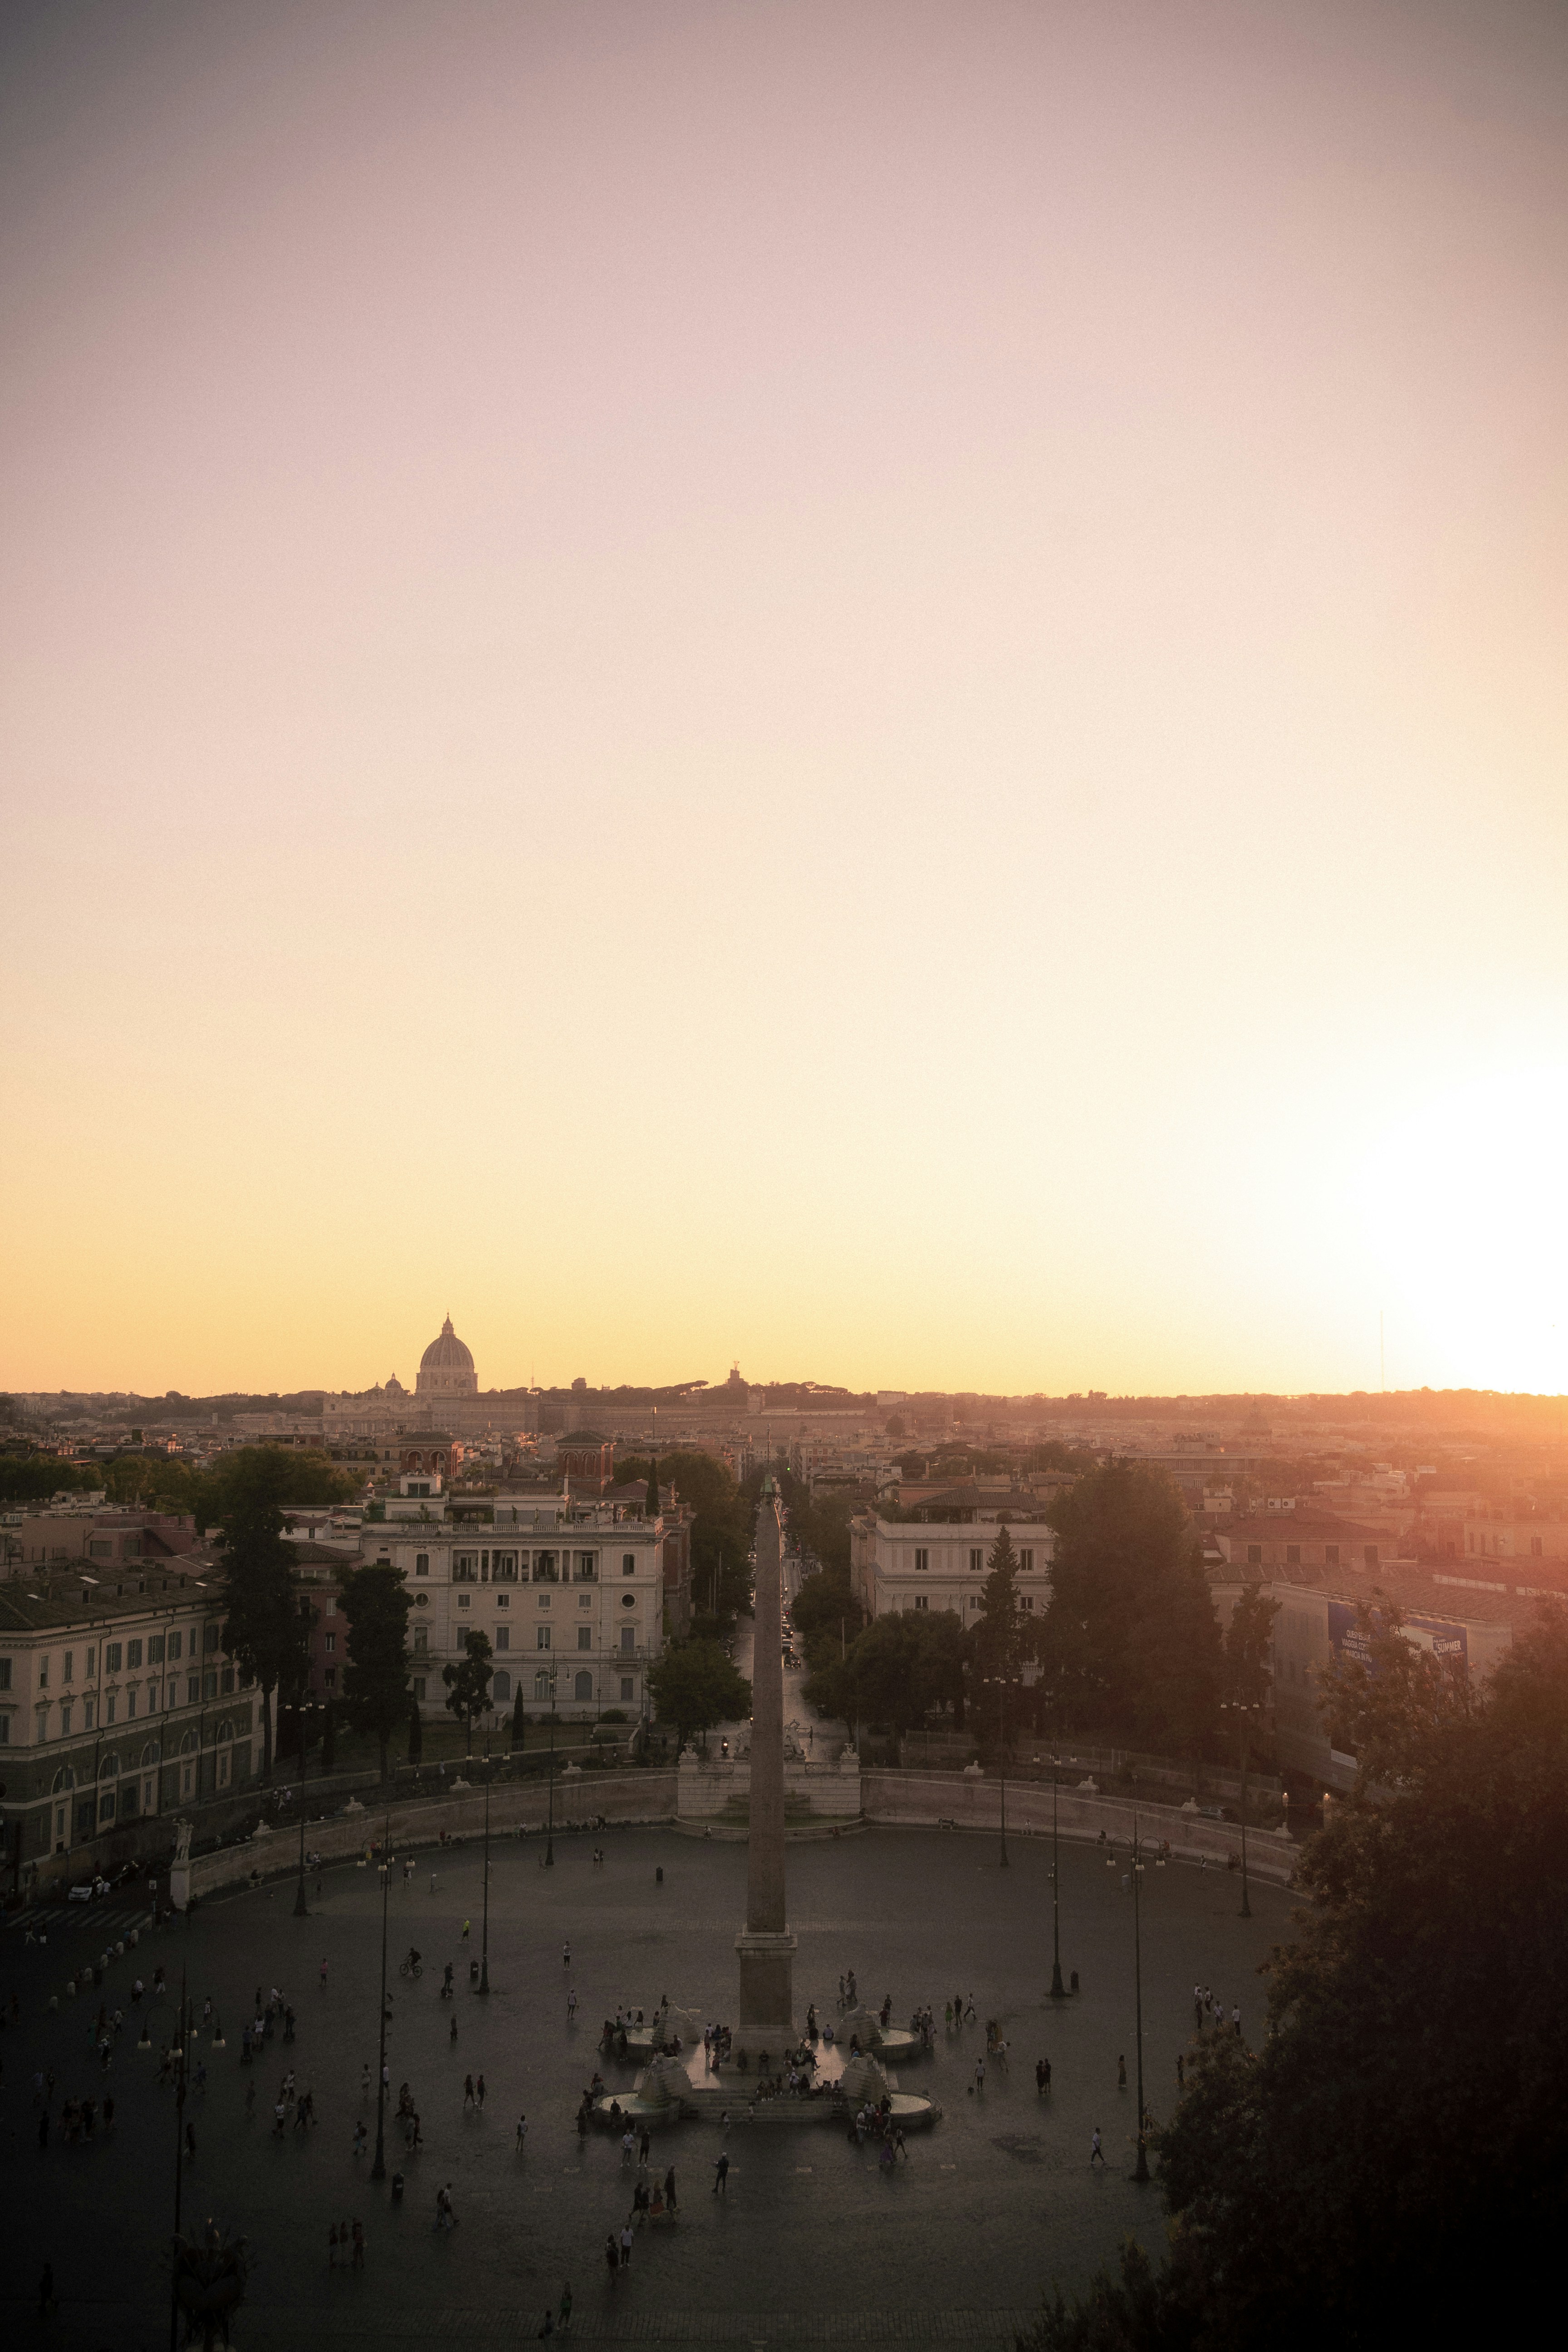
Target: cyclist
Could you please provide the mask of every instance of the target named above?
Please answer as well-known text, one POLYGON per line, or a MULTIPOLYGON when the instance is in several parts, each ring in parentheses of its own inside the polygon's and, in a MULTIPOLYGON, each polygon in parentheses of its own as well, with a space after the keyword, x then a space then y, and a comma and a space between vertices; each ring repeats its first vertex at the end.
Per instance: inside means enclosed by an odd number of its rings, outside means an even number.
POLYGON ((405 1972, 411 1975, 418 1975, 421 1968, 421 1954, 417 1948, 411 1947, 405 1963, 405 1972))

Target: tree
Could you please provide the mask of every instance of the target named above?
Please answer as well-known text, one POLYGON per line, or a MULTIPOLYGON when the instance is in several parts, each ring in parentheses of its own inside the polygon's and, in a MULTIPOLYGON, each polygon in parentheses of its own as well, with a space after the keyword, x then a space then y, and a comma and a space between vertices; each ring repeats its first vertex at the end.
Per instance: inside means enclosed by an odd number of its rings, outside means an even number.
POLYGON ((1254 2054, 1234 2037, 1211 2035, 1189 2061, 1187 2095, 1156 2146, 1171 2221, 1169 2259, 1145 2281, 1103 2282, 1086 2303, 1049 2308, 1026 2340, 1033 2352, 1127 2352, 1201 2344, 1207 2352, 1315 2352, 1321 2345, 1477 2341, 1496 2326, 1501 2281, 1510 2308, 1549 2307, 1568 2168, 1568 2003, 1563 2002, 1561 1922, 1568 1903, 1568 1612, 1556 1606, 1519 1640, 1484 1690, 1414 1649, 1392 1609, 1368 1617, 1368 1655, 1333 1669, 1324 1711, 1359 1754, 1358 1787, 1305 1850, 1298 1874, 1310 1900, 1296 1939, 1270 1962, 1268 2032, 1254 2054), (1486 2248, 1485 2262, 1454 2261, 1462 2243, 1486 2248))
POLYGON ((847 1578, 824 1569, 805 1577, 797 1591, 791 1610, 792 1622, 808 1667, 818 1671, 841 1656, 848 1643, 858 1635, 866 1622, 865 1611, 847 1578))
POLYGON ((524 1748, 526 1740, 526 1717, 524 1711, 522 1682, 520 1676, 513 1704, 510 1732, 510 1747, 515 1750, 524 1748))
POLYGON ((409 1702, 406 1631, 411 1601, 401 1572, 386 1562, 361 1565, 341 1580, 338 1604, 349 1622, 343 1689, 351 1720, 356 1729, 374 1736, 378 1741, 381 1780, 388 1779, 389 1739, 406 1716, 409 1702))
POLYGON ((1081 1476, 1051 1505, 1047 1516, 1056 1533, 1048 1618, 1050 1652, 1063 1678, 1063 1708, 1082 1728, 1110 1727, 1139 1743, 1180 1754, 1196 1752, 1216 1731, 1221 1636, 1197 1538, 1178 1490, 1162 1473, 1125 1461, 1112 1461, 1081 1476))
POLYGON ((421 1711, 418 1700, 411 1695, 408 1700, 406 1759, 411 1767, 417 1769, 422 1761, 423 1727, 421 1711))
MULTIPOLYGON (((691 1551, 694 1587, 698 1599, 714 1601, 709 1612, 724 1626, 750 1600, 749 1558, 755 1502, 745 1496, 725 1465, 705 1454, 679 1449, 658 1461, 635 1455, 617 1465, 617 1476, 624 1481, 647 1478, 650 1499, 661 1486, 674 1488, 677 1497, 692 1510, 691 1551)), ((657 1511, 658 1502, 652 1499, 644 1507, 657 1511)))
POLYGON ((647 1682, 660 1720, 674 1724, 680 1747, 721 1722, 748 1720, 752 1705, 752 1685, 735 1670, 726 1652, 715 1642, 696 1641, 669 1650, 648 1670, 647 1682))
POLYGON ((648 1465, 645 1496, 645 1514, 650 1519, 658 1518, 661 1507, 658 1462, 656 1457, 650 1457, 648 1465))
POLYGON ((808 1706, 823 1716, 887 1724, 899 1738, 937 1708, 952 1706, 955 1721, 962 1723, 966 1643, 959 1619, 952 1611, 894 1612, 874 1620, 855 1641, 842 1663, 832 1659, 806 1680, 803 1693, 808 1706))
POLYGON ((263 1737, 263 1778, 270 1777, 273 1748, 272 1695, 282 1685, 286 1693, 298 1674, 300 1631, 296 1599, 292 1549, 282 1538, 282 1511, 275 1491, 270 1464, 255 1456, 244 1475, 235 1476, 224 1524, 224 1565, 226 1585, 226 1649, 260 1688, 263 1737))
POLYGON ((1006 1523, 1001 1524, 987 1559, 988 1574, 982 1591, 980 1613, 972 1633, 975 1667, 984 1676, 1009 1673, 1016 1663, 1019 1647, 1018 1609, 1016 1589, 1017 1558, 1006 1523))
POLYGON ((472 1755, 472 1724, 487 1708, 491 1671, 492 1647, 488 1636, 478 1629, 468 1631, 464 1640, 465 1656, 459 1663, 444 1666, 441 1676, 447 1689, 447 1706, 465 1727, 467 1754, 472 1755))

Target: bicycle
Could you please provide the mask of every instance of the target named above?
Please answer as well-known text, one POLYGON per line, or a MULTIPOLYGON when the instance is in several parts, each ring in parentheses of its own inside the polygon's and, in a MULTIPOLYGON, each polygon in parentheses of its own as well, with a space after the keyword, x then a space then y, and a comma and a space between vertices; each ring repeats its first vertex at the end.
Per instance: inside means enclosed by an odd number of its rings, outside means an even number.
POLYGON ((405 1978, 419 1978, 424 1973, 422 1961, 410 1959, 405 1958, 399 1967, 399 1975, 405 1978))

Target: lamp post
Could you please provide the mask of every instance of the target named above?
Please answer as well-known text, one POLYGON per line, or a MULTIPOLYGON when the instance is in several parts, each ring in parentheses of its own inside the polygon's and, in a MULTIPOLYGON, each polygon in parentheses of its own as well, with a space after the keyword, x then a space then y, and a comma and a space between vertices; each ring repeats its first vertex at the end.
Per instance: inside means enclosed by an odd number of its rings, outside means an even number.
POLYGON ((1017 1678, 1007 1672, 984 1677, 983 1682, 995 1686, 998 1704, 1000 1798, 1000 1837, 999 1867, 1010 1868, 1006 1843, 1005 1786, 1006 1744, 1005 1706, 1006 1691, 1017 1678))
MULTIPOLYGON (((185 2014, 187 2004, 185 1971, 183 1968, 180 2002, 177 2016, 177 2042, 175 2053, 178 2064, 175 2102, 176 2133, 174 2223, 174 2235, 177 2238, 180 2232, 182 2211, 184 2132, 184 2114, 186 2084, 185 2053, 188 2027, 185 2014)), ((170 2352, 176 2352, 180 2315, 177 2296, 178 2276, 177 2271, 172 2284, 170 2324, 170 2352)))
POLYGON ((1066 1998, 1060 1964, 1059 1931, 1058 1753, 1054 1749, 1051 1758, 1053 1798, 1052 1883, 1053 1908, 1053 1967, 1050 1998, 1055 2000, 1066 1998))
POLYGON ((388 1940, 388 1902, 390 1881, 390 1793, 389 1790, 382 1845, 381 1870, 383 1880, 383 1926, 381 1955, 379 2042, 377 2068, 377 2123, 375 2152, 370 2178, 378 2181, 385 2178, 384 2137, 387 1948, 388 1940))
POLYGON ((480 1978, 479 1990, 488 1996, 489 1990, 488 1969, 488 1908, 489 1872, 489 1827, 491 1768, 489 1727, 487 1724, 485 1757, 486 1772, 483 1849, 483 1879, 480 1978))
POLYGON ((1138 2107, 1137 2125, 1137 2155, 1134 2179, 1142 2184, 1150 2179, 1146 2156, 1141 1982, 1141 1881, 1142 1870, 1134 1779, 1133 1790, 1133 1825, 1131 1875, 1134 1907, 1136 2080, 1138 2107))
POLYGON ((1242 1896, 1239 1916, 1248 1920, 1252 1916, 1249 1898, 1247 1841, 1247 1816, 1249 1748, 1254 1718, 1262 1713, 1262 1701, 1222 1700, 1222 1710, 1227 1710, 1237 1721, 1240 1742, 1242 1788, 1241 1792, 1241 1860, 1242 1896))
POLYGON ((556 1669, 552 1664, 548 1671, 547 1681, 550 1707, 549 1772, 547 1843, 544 1863, 547 1867, 553 1867, 553 1764, 555 1735, 556 1669))
POLYGON ((309 1916, 306 1894, 305 1832, 306 1828, 306 1783, 308 1766, 308 1738, 307 1714, 315 1712, 315 1702, 300 1698, 295 1709, 300 1730, 300 1770, 299 1874, 296 1898, 292 1915, 298 1918, 309 1916))

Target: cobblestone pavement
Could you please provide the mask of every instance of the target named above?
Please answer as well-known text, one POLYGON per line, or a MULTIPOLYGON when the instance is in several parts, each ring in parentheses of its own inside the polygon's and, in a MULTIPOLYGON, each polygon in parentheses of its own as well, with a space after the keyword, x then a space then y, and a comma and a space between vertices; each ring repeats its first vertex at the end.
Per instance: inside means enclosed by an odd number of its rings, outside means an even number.
MULTIPOLYGON (((633 2181, 608 2137, 577 2137, 573 2108, 595 2063, 597 2026, 619 2001, 649 2009, 663 1995, 717 2019, 731 2016, 746 1851, 658 1830, 605 1831, 598 1869, 586 1835, 560 1836, 549 1873, 537 1839, 493 1848, 488 2001, 466 1982, 481 1931, 479 1845, 422 1856, 411 1888, 395 1880, 389 1902, 390 2080, 413 2084, 426 2146, 411 2158, 388 2122, 387 2165, 408 2179, 400 2206, 353 2151, 354 2124, 375 2117, 359 2085, 375 2050, 381 1902, 374 1870, 334 1869, 300 1922, 287 1885, 214 1903, 112 1964, 100 1996, 127 2015, 107 2076, 87 2053, 93 2001, 43 2008, 65 1973, 66 1944, 0 1946, 0 1990, 19 1992, 23 2016, 4 2032, 0 2145, 13 2236, 0 2301, 6 2339, 85 2352, 166 2343, 166 2252, 174 2180, 174 2108, 137 2037, 130 1980, 159 1962, 217 2004, 227 2048, 196 2037, 208 2084, 187 2102, 198 2148, 184 2187, 187 2224, 213 2216, 248 2238, 256 2258, 238 2347, 300 2346, 316 2330, 388 2342, 531 2340, 569 2277, 579 2336, 726 2347, 944 2342, 1006 2347, 1048 2282, 1079 2285, 1130 2231, 1157 2249, 1163 2227, 1157 2192, 1130 2181, 1134 2097, 1117 2089, 1119 2055, 1134 2074, 1131 1898, 1090 1848, 1063 1847, 1063 1963, 1080 1971, 1081 1996, 1052 2010, 1048 1845, 1016 1838, 1004 1873, 994 1839, 887 1828, 789 1852, 797 2009, 833 2013, 840 1971, 853 1966, 865 1998, 892 1992, 896 2018, 961 1991, 1008 2037, 1010 2060, 972 2088, 982 2028, 939 2033, 937 2053, 903 2068, 903 2085, 935 2096, 945 2117, 889 2176, 834 2128, 730 2127, 727 2196, 711 2193, 718 2127, 688 2123, 655 2136, 655 2162, 677 2168, 682 2217, 674 2231, 639 2233, 628 2273, 608 2278, 603 2242, 626 2218, 633 2181), (296 2042, 270 2042, 254 2069, 239 2064, 239 2029, 257 1985, 277 1982, 300 2012, 296 2042), (274 2137, 269 2114, 286 2065, 314 2093, 320 2127, 274 2137), (63 2097, 115 2097, 113 2132, 66 2147, 57 2126, 63 2097), (369 2239, 363 2273, 329 2269, 328 2226, 359 2217, 369 2239), (43 2260, 52 2261, 62 2308, 51 2323, 17 2325, 43 2260), (57 2075, 51 2147, 40 2154, 31 2075, 41 2065, 57 2075), (458 2227, 435 2229, 435 2193, 449 2181, 458 2227), (395 1973, 411 1941, 426 1956, 416 1985, 395 1973), (464 2075, 484 2073, 484 2112, 463 2105, 464 2075), (1037 2097, 1032 2068, 1042 2053, 1053 2064, 1052 2095, 1037 2097), (1089 2134, 1099 2126, 1110 2164, 1089 2169, 1089 2134), (446 1959, 457 1963, 457 2001, 438 1997, 446 1959)), ((1259 1960, 1288 1931, 1290 1897, 1264 1886, 1242 1923, 1234 1879, 1175 1864, 1145 1875, 1143 1910, 1145 2063, 1150 2104, 1168 2113, 1199 1979, 1260 2025, 1259 1960)), ((166 2039, 173 2000, 155 2005, 166 2039)))

